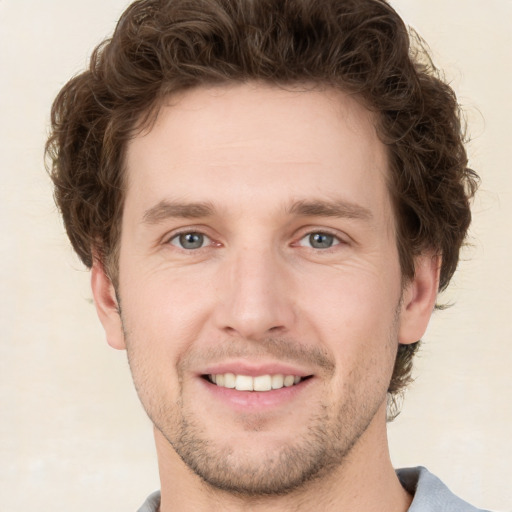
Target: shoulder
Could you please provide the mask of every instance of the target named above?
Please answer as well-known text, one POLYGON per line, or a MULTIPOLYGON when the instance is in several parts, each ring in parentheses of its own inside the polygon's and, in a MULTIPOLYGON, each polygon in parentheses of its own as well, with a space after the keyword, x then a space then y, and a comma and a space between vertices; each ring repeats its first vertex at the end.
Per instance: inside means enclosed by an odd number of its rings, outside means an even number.
POLYGON ((137 512, 158 512, 160 504, 160 491, 156 491, 149 495, 148 497, 141 507, 139 508, 137 512))
POLYGON ((408 492, 414 496, 413 501, 408 512, 489 512, 474 507, 453 494, 443 482, 423 467, 416 467, 414 468, 405 468, 397 470, 397 475, 402 485, 408 492))

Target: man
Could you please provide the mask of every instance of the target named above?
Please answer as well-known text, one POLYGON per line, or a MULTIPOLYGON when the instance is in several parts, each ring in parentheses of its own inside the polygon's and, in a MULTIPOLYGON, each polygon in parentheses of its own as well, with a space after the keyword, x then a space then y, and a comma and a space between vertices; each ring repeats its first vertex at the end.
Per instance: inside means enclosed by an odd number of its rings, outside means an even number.
POLYGON ((383 0, 141 0, 131 5, 121 18, 112 39, 96 49, 89 70, 69 81, 54 103, 49 147, 57 199, 72 245, 91 272, 96 307, 110 346, 126 349, 136 389, 154 426, 162 491, 149 497, 140 511, 283 510, 475 511, 424 469, 393 470, 386 438, 387 407, 409 382, 413 356, 434 308, 437 292, 449 285, 470 220, 469 202, 476 189, 476 175, 468 168, 456 99, 421 52, 410 51, 408 33, 397 13, 383 0))

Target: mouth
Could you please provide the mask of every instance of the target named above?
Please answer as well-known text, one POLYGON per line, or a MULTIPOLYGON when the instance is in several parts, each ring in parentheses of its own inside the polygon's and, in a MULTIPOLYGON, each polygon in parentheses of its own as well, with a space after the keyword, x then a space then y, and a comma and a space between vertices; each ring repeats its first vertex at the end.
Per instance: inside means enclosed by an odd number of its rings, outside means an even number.
POLYGON ((271 375, 269 374, 254 376, 230 373, 222 373, 220 374, 213 374, 205 375, 202 377, 212 384, 222 388, 234 389, 238 391, 250 391, 263 392, 287 388, 295 386, 313 376, 301 376, 293 375, 275 374, 271 375))

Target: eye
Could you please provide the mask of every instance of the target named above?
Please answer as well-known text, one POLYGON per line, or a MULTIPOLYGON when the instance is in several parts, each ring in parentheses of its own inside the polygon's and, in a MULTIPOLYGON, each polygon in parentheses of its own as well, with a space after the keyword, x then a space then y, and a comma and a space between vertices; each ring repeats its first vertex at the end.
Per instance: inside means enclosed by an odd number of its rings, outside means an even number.
POLYGON ((211 239, 205 235, 201 233, 197 232, 184 232, 176 235, 169 240, 169 243, 174 246, 178 247, 182 249, 189 250, 199 249, 211 243, 211 239))
POLYGON ((299 245, 316 249, 328 249, 336 245, 340 244, 340 240, 335 236, 331 234, 327 233, 319 232, 315 232, 309 234, 305 236, 299 241, 299 245))

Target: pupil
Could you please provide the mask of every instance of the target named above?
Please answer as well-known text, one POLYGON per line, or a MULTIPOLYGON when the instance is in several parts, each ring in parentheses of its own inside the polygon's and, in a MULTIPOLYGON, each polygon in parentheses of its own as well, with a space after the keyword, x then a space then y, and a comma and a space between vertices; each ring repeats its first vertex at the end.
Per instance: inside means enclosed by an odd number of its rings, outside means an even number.
POLYGON ((312 247, 317 248, 329 248, 332 246, 334 237, 332 235, 320 233, 310 234, 310 243, 312 247))
POLYGON ((196 233, 188 233, 180 235, 180 243, 184 249, 195 249, 200 248, 203 244, 203 235, 196 233))

